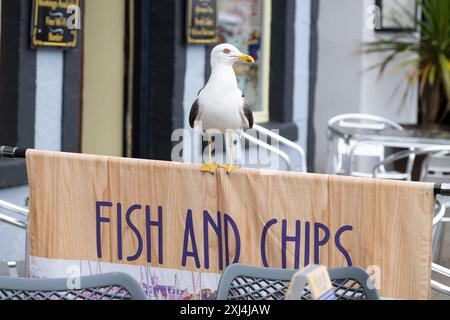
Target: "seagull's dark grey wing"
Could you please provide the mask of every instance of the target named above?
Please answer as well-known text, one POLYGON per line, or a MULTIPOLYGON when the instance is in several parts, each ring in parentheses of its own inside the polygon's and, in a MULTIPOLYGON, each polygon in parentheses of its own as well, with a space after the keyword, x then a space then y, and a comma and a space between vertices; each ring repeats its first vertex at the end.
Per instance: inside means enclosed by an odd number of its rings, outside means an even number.
POLYGON ((241 116, 246 119, 242 119, 248 123, 248 128, 253 128, 254 123, 254 119, 251 105, 249 104, 245 98, 244 99, 244 105, 241 114, 241 116))
MULTIPOLYGON (((194 102, 191 108, 189 118, 189 123, 192 129, 193 127, 194 129, 195 121, 196 121, 198 117, 200 112, 199 99, 197 98, 194 102)), ((199 90, 197 97, 198 96, 199 96, 201 92, 204 88, 205 86, 199 90)))
POLYGON ((253 112, 252 111, 252 107, 246 102, 244 105, 244 112, 245 116, 247 119, 249 124, 249 128, 253 128, 254 122, 253 112))
POLYGON ((191 108, 189 116, 189 123, 191 128, 194 128, 194 125, 197 118, 199 114, 199 101, 200 100, 196 99, 191 108))

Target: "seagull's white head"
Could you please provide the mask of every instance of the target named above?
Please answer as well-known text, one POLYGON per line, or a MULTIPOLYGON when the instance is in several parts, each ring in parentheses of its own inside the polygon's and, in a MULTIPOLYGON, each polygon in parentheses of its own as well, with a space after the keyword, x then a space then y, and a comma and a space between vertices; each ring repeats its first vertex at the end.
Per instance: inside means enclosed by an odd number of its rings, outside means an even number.
POLYGON ((227 65, 232 66, 235 62, 240 61, 245 61, 249 63, 254 63, 254 59, 250 56, 242 53, 234 46, 228 43, 224 43, 217 46, 212 50, 211 55, 211 66, 212 68, 217 65, 227 65))

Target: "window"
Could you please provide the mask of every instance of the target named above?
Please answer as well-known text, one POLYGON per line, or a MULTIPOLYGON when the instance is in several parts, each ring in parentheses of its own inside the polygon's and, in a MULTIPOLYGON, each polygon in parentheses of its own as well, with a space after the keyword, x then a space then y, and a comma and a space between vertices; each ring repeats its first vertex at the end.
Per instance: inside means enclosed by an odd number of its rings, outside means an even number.
POLYGON ((271 10, 271 1, 261 0, 229 0, 220 2, 219 22, 220 32, 220 36, 219 43, 227 42, 232 44, 239 48, 243 53, 248 53, 253 56, 255 60, 255 64, 251 65, 240 63, 235 65, 235 69, 239 85, 248 101, 253 107, 255 122, 269 122, 269 80, 270 46, 271 10))

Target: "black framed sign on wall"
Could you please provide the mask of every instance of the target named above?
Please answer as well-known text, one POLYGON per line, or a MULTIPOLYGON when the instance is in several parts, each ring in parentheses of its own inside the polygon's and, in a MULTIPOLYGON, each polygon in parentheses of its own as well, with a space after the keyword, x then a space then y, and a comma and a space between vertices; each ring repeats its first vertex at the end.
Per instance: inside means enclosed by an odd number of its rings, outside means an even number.
POLYGON ((79 0, 33 0, 31 38, 31 44, 32 48, 45 47, 56 47, 66 49, 72 49, 77 47, 78 43, 79 29, 81 28, 80 5, 79 0))
POLYGON ((191 44, 213 44, 219 42, 218 9, 218 0, 188 0, 187 9, 187 42, 191 44))
POLYGON ((408 32, 417 30, 417 25, 416 20, 418 16, 418 9, 417 0, 375 0, 375 4, 379 9, 380 18, 379 19, 380 25, 375 30, 378 32, 408 32))

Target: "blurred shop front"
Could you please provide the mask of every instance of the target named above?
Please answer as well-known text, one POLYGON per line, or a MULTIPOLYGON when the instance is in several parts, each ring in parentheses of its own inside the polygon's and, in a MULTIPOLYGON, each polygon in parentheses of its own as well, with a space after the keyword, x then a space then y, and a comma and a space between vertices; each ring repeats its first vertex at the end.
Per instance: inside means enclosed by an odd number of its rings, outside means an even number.
MULTIPOLYGON (((254 107, 255 121, 270 128, 280 129, 281 134, 307 148, 311 139, 310 119, 314 103, 316 24, 318 1, 306 0, 49 0, 0 0, 1 13, 0 30, 1 43, 0 68, 0 143, 26 148, 155 159, 170 160, 172 146, 171 137, 173 130, 188 127, 187 117, 192 103, 207 80, 210 72, 209 53, 216 43, 229 42, 255 57, 255 65, 237 65, 235 69, 241 89, 254 107), (63 27, 55 31, 59 19, 72 17, 75 12, 66 10, 72 6, 79 7, 80 26, 74 30, 63 27), (33 36, 48 36, 47 41, 33 41, 33 36)), ((0 198, 24 205, 28 190, 24 161, 0 161, 0 198)))
MULTIPOLYGON (((280 129, 280 134, 308 148, 308 119, 312 106, 313 78, 315 66, 311 58, 311 40, 314 36, 315 19, 317 8, 313 1, 307 0, 288 1, 282 0, 188 0, 184 1, 128 1, 128 34, 131 41, 127 50, 129 67, 125 117, 128 119, 123 143, 125 155, 148 158, 170 159, 172 146, 169 142, 174 129, 188 127, 189 110, 199 91, 208 79, 210 71, 209 54, 216 43, 230 42, 242 51, 251 54, 257 62, 253 65, 237 64, 235 69, 240 87, 253 107, 256 121, 270 128, 280 129)), ((193 161, 189 157, 184 161, 193 161)))

